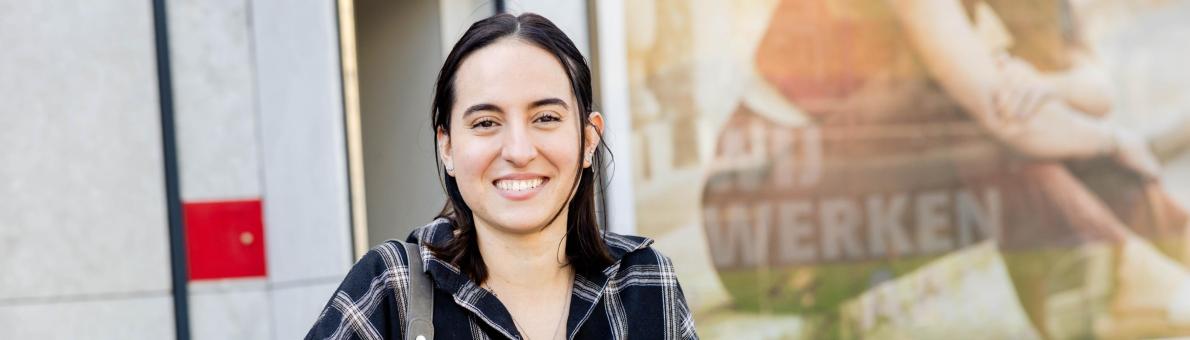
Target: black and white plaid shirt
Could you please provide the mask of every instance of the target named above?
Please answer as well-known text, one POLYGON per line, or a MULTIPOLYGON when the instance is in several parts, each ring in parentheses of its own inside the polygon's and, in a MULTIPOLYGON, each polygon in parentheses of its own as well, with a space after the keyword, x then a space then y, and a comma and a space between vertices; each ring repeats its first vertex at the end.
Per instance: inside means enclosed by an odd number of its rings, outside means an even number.
MULTIPOLYGON (((576 272, 567 322, 567 339, 697 339, 694 323, 670 260, 649 246, 652 239, 609 233, 604 238, 614 262, 602 271, 576 272)), ((322 312, 305 339, 403 339, 409 275, 404 246, 391 240, 372 249, 353 266, 322 312)), ((452 237, 451 226, 445 219, 439 219, 410 233, 408 242, 424 241, 420 247, 427 271, 435 284, 433 320, 436 339, 522 339, 510 315, 499 300, 449 263, 434 257, 424 243, 440 244, 452 237)))

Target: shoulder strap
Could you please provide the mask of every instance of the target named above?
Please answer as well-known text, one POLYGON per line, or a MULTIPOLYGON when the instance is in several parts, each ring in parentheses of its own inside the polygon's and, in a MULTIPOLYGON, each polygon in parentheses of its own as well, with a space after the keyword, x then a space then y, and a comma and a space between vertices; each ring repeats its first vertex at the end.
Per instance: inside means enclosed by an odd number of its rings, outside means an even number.
POLYGON ((405 247, 409 273, 408 305, 406 311, 406 318, 405 331, 407 340, 433 340, 433 286, 423 268, 423 260, 421 256, 419 246, 415 243, 401 242, 405 247))

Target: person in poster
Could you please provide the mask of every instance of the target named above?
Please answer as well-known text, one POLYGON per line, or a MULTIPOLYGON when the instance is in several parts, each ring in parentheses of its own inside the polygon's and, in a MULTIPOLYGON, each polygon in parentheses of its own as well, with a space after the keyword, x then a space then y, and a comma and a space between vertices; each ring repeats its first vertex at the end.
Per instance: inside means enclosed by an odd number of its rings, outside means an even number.
MULTIPOLYGON (((1138 136, 1101 120, 1111 109, 1105 77, 1081 37, 1069 3, 1062 1, 895 0, 891 1, 781 1, 757 52, 756 66, 761 76, 788 100, 814 119, 809 126, 785 127, 744 102, 728 120, 717 143, 715 162, 727 164, 708 178, 703 200, 703 218, 715 263, 729 291, 759 279, 764 290, 736 296, 738 304, 830 316, 840 302, 982 239, 995 238, 1006 255, 1014 286, 1031 320, 1044 333, 1051 315, 1046 302, 1055 285, 1092 285, 1111 280, 1115 292, 1090 299, 1110 300, 1113 316, 1160 315, 1158 334, 1186 321, 1178 304, 1188 281, 1185 268, 1168 257, 1179 250, 1187 221, 1184 208, 1173 202, 1155 180, 1159 166, 1147 143, 1138 136), (1066 265, 1096 245, 1109 245, 1117 264, 1109 278, 1077 274, 1055 277, 1053 272, 1087 272, 1077 264, 1066 265), (1010 42, 996 42, 980 29, 996 18, 1010 42), (1164 242, 1163 253, 1141 236, 1164 242)), ((1089 320, 1101 311, 1087 310, 1089 320)))
MULTIPOLYGON (((947 93, 1003 143, 1029 159, 1022 175, 1030 179, 1053 210, 1079 234, 1096 235, 1118 248, 1114 292, 1110 305, 1116 319, 1138 314, 1164 315, 1173 327, 1189 324, 1187 287, 1190 282, 1186 269, 1155 249, 1140 233, 1158 240, 1174 238, 1185 233, 1186 210, 1171 200, 1157 182, 1160 166, 1148 143, 1136 134, 1101 120, 1111 109, 1109 85, 1092 49, 1085 44, 1070 3, 1065 0, 1019 2, 998 0, 963 1, 892 0, 892 5, 911 41, 929 71, 947 93), (979 51, 973 28, 958 12, 983 3, 1001 18, 1013 41, 1005 50, 994 49, 995 57, 979 51)), ((1046 298, 1038 292, 1024 291, 1023 300, 1046 298)), ((1043 313, 1033 320, 1044 321, 1043 313)))

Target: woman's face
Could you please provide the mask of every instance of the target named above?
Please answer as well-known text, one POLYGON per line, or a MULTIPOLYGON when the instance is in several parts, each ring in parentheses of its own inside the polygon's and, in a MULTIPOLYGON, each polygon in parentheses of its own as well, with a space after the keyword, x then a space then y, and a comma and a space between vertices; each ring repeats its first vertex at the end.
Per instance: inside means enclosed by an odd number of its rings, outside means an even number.
MULTIPOLYGON (((448 135, 440 130, 437 136, 443 162, 455 178, 464 201, 473 212, 476 223, 513 233, 532 233, 549 223, 570 198, 580 165, 589 166, 583 156, 598 144, 596 129, 602 131, 602 119, 597 112, 589 116, 594 127, 587 127, 587 139, 580 154, 580 112, 563 66, 554 56, 545 50, 517 39, 505 38, 474 52, 464 60, 457 71, 454 83, 455 95, 448 135)), ((566 211, 562 211, 559 219, 565 221, 566 211)))

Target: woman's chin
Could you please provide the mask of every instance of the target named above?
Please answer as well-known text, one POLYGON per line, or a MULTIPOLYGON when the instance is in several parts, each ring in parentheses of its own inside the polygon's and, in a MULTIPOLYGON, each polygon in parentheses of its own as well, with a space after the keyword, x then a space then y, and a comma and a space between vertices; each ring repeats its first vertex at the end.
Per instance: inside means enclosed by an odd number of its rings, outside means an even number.
MULTIPOLYGON (((495 216, 490 220, 493 228, 511 233, 520 234, 524 234, 536 232, 548 223, 553 214, 544 214, 540 213, 530 214, 527 213, 523 214, 508 212, 505 216, 495 216)), ((564 219, 564 216, 559 217, 564 219)))

